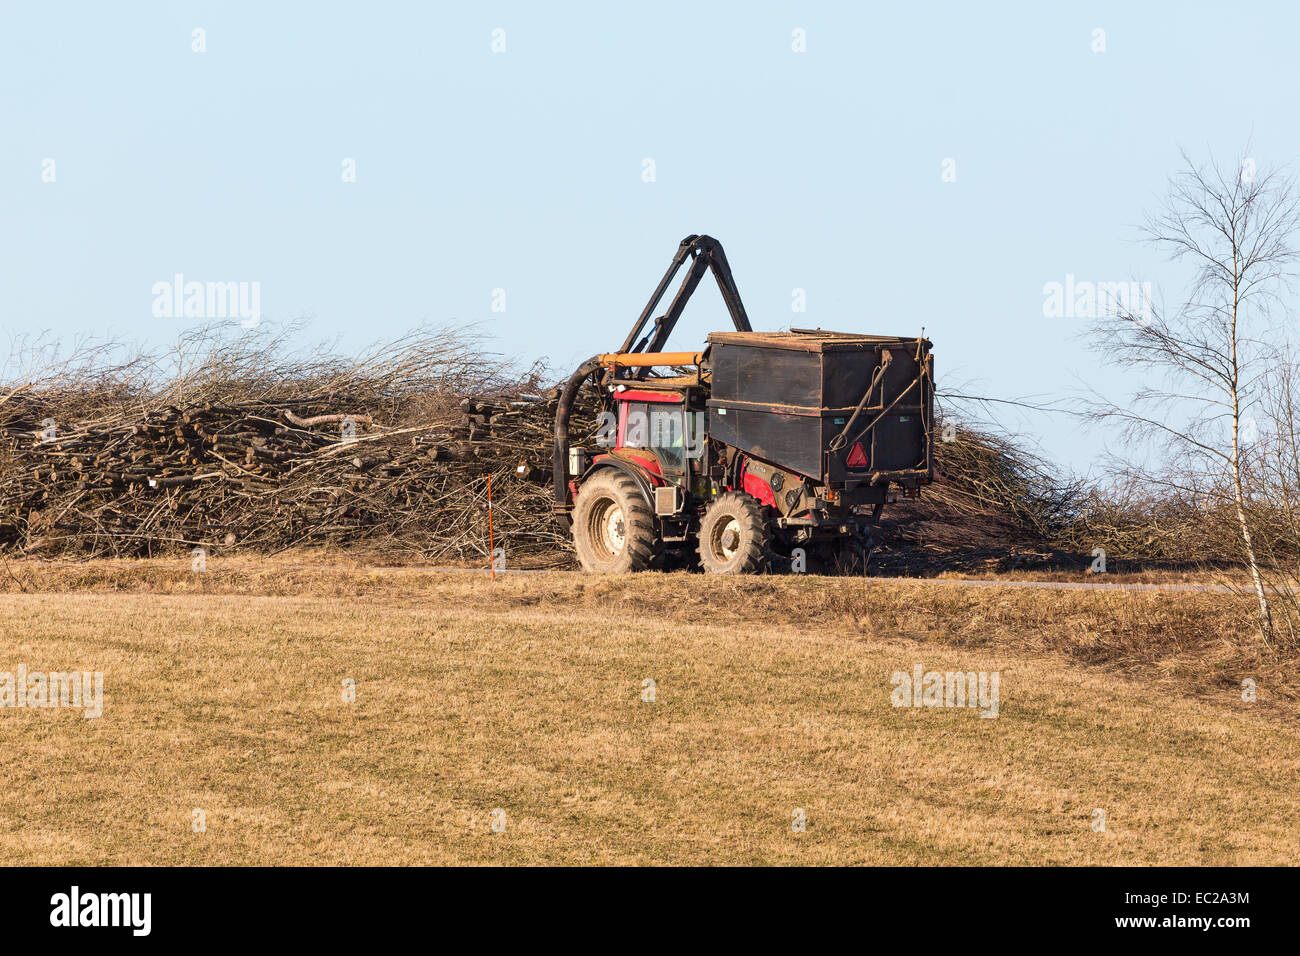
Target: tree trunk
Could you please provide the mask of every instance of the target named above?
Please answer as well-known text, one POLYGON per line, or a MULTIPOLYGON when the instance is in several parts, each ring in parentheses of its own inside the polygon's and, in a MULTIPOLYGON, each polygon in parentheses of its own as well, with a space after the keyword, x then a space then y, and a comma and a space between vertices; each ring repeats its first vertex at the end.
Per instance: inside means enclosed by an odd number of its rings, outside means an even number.
POLYGON ((1239 375, 1237 346, 1240 279, 1237 256, 1234 250, 1233 263, 1233 293, 1230 346, 1231 352, 1231 394, 1232 414, 1231 465, 1236 513, 1258 604, 1259 629, 1265 644, 1271 646, 1273 634, 1271 611, 1260 573, 1248 521, 1245 513, 1239 442, 1240 407, 1239 375))
POLYGON ((1234 452, 1233 471, 1236 513, 1249 565, 1251 576, 1257 599, 1260 631, 1265 643, 1271 645, 1273 627, 1270 607, 1263 584, 1244 507, 1244 499, 1239 464, 1235 454, 1235 421, 1234 423, 1234 452))

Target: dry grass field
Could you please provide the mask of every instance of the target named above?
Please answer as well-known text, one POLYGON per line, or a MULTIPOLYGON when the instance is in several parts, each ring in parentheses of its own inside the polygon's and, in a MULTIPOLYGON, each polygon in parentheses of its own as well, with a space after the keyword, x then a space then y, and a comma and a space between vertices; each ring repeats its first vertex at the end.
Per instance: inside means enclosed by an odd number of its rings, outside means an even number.
POLYGON ((731 580, 684 574, 595 578, 564 572, 499 576, 229 559, 195 574, 184 560, 0 568, 0 670, 102 670, 106 703, 98 720, 67 710, 0 709, 0 862, 11 864, 1021 864, 1292 863, 1300 856, 1300 737, 1294 660, 1258 653, 1226 595, 997 589, 791 576, 731 580), (1000 714, 988 720, 973 709, 892 707, 892 673, 923 669, 999 672, 1000 714), (1259 700, 1242 702, 1241 679, 1257 681, 1259 700), (791 827, 796 808, 805 812, 806 833, 791 827), (1105 832, 1094 831, 1094 810, 1105 810, 1105 832), (492 831, 495 809, 504 810, 504 832, 492 831), (193 831, 194 810, 204 811, 205 832, 193 831), (344 701, 344 681, 355 681, 355 702, 344 701), (647 678, 657 699, 641 700, 647 678))

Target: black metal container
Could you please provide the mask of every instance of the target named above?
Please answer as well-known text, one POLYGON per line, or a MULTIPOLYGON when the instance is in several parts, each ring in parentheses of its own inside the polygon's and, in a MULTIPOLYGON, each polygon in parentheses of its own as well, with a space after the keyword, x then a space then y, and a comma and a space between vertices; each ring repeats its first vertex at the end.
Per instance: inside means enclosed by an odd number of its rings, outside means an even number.
POLYGON ((710 436, 769 462, 824 483, 849 488, 897 481, 909 488, 931 480, 931 428, 933 421, 933 374, 929 340, 808 330, 784 332, 722 332, 710 334, 711 397, 708 402, 710 436))

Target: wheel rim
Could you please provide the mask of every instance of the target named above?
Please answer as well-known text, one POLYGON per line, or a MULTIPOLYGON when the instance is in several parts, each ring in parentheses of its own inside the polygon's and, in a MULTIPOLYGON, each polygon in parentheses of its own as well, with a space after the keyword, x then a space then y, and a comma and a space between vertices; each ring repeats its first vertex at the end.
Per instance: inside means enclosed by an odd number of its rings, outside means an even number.
POLYGON ((741 534, 739 521, 734 517, 729 517, 726 521, 720 520, 715 524, 710 543, 712 551, 715 557, 724 562, 731 561, 739 551, 741 534))
POLYGON ((619 504, 614 499, 606 498, 599 501, 593 509, 591 515, 590 527, 592 540, 596 543, 606 558, 614 558, 621 554, 626 544, 627 529, 625 516, 619 504))

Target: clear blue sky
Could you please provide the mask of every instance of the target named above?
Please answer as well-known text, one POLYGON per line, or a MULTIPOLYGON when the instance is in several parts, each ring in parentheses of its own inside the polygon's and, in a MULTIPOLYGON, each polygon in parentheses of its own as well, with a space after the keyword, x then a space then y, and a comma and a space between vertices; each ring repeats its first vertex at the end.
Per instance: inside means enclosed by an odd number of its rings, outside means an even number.
MULTIPOLYGON (((1081 380, 1112 390, 1121 382, 1097 364, 1077 337, 1082 320, 1043 317, 1045 282, 1175 278, 1159 256, 1135 243, 1135 228, 1179 163, 1178 148, 1233 158, 1248 140, 1262 167, 1299 156, 1300 7, 1269 3, 909 4, 821 3, 68 3, 0 1, 0 325, 6 335, 50 330, 66 341, 89 334, 167 343, 188 321, 154 316, 152 285, 180 273, 193 280, 259 282, 264 321, 308 317, 305 336, 357 348, 423 323, 484 321, 500 351, 523 358, 548 355, 559 369, 620 343, 683 235, 704 231, 723 241, 752 321, 758 329, 798 325, 932 337, 941 381, 1001 397, 1065 395, 1081 380), (794 288, 806 289, 807 313, 791 312, 794 288), (344 159, 356 160, 356 183, 341 181, 344 159), (792 51, 794 29, 806 31, 806 53, 792 51), (194 28, 205 30, 206 52, 192 51, 194 28), (505 289, 506 312, 491 311, 496 288, 505 289), (493 30, 505 30, 505 53, 493 53, 493 30), (42 182, 43 160, 55 160, 55 182, 42 182), (1105 53, 1093 52, 1095 28, 1105 30, 1105 53), (644 159, 654 159, 655 182, 643 182, 644 159), (955 161, 956 181, 942 181, 947 158, 955 161)), ((1036 417, 1022 422, 1061 463, 1086 471, 1104 436, 1077 434, 1071 420, 1036 417)), ((671 344, 690 347, 729 322, 715 290, 704 286, 671 344)))

